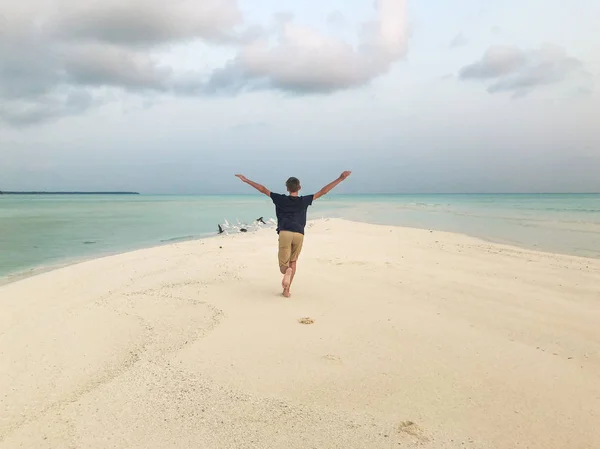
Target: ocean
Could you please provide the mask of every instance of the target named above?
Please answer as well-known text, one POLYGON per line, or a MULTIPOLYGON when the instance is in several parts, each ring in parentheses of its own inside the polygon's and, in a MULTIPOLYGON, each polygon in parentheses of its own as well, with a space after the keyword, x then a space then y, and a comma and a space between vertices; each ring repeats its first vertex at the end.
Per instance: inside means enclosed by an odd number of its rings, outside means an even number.
MULTIPOLYGON (((91 258, 179 241, 217 235, 217 224, 227 222, 250 225, 257 217, 275 218, 274 207, 269 199, 259 194, 238 196, 112 195, 0 195, 0 277, 4 282, 40 271, 91 258)), ((373 223, 405 226, 462 233, 495 242, 510 244, 528 248, 596 258, 600 257, 600 194, 527 194, 463 195, 441 194, 437 195, 330 195, 316 201, 309 211, 309 218, 337 217, 373 223)))

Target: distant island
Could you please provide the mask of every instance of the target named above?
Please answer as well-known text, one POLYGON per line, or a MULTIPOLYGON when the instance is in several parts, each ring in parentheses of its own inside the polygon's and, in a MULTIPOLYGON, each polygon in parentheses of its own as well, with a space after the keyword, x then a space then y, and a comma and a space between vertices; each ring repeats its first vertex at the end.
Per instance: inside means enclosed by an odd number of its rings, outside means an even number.
POLYGON ((137 192, 80 192, 74 191, 70 192, 65 192, 59 191, 55 192, 47 191, 0 191, 0 195, 64 195, 138 195, 141 193, 137 192))

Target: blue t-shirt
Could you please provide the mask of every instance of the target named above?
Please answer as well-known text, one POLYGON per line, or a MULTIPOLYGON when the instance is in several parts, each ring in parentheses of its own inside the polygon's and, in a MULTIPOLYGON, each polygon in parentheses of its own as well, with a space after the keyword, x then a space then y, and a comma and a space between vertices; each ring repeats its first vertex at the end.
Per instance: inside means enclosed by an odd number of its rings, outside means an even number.
POLYGON ((307 215, 307 208, 312 204, 314 195, 300 196, 283 195, 271 192, 270 196, 276 207, 276 214, 278 222, 277 232, 286 231, 297 232, 303 234, 306 223, 307 215))

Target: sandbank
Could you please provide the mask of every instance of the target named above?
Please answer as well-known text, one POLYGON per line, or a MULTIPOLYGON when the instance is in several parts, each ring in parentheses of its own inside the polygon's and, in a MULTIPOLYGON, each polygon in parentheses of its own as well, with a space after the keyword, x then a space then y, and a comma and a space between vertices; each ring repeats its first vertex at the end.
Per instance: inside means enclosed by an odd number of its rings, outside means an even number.
POLYGON ((184 242, 87 261, 0 286, 0 448, 352 448, 400 448, 579 449, 600 447, 600 260, 517 249, 455 234, 327 219, 310 222, 290 299, 281 297, 274 229, 184 242))

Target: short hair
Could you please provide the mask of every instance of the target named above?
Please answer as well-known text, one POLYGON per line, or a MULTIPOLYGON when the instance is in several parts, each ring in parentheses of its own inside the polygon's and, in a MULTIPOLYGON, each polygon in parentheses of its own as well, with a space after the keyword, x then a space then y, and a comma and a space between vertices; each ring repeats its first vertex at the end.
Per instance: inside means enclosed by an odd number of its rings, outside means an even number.
POLYGON ((300 189, 300 182, 298 178, 294 177, 290 177, 286 182, 286 186, 289 192, 294 193, 299 191, 300 189))

